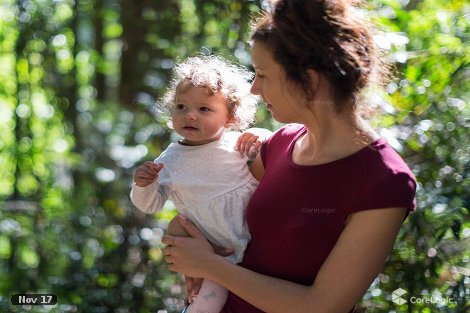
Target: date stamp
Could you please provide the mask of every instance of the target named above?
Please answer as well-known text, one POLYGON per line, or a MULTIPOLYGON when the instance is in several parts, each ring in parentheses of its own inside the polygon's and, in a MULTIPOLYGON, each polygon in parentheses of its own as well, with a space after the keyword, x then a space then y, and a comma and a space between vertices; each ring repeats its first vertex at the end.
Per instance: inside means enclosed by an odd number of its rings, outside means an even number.
POLYGON ((55 305, 57 302, 57 296, 53 294, 15 294, 11 296, 11 303, 14 305, 55 305))

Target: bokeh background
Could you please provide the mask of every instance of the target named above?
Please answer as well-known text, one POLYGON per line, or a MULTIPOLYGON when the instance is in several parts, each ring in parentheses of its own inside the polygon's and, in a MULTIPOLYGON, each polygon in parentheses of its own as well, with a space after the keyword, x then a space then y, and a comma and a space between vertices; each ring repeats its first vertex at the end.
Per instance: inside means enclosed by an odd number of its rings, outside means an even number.
MULTIPOLYGON (((250 55, 247 42, 251 19, 267 4, 262 1, 188 0, 143 0, 139 1, 109 0, 0 0, 0 312, 178 312, 182 305, 183 291, 180 277, 169 272, 163 263, 160 239, 169 220, 174 214, 170 203, 159 215, 143 215, 133 207, 128 197, 133 171, 140 162, 154 159, 170 142, 172 135, 155 113, 154 104, 167 85, 169 72, 175 61, 199 53, 221 55, 249 67, 250 55), (57 294, 59 303, 53 307, 15 307, 10 304, 11 294, 24 292, 57 294)), ((408 218, 401 231, 394 250, 383 271, 361 301, 361 312, 465 312, 470 306, 470 175, 469 38, 470 4, 463 0, 372 0, 363 5, 371 19, 380 25, 375 39, 395 67, 395 77, 384 90, 368 97, 368 103, 381 110, 370 120, 380 133, 403 155, 418 179, 417 211, 408 218), (391 293, 400 286, 408 293, 403 298, 453 299, 453 302, 394 304, 391 293)), ((260 105, 256 125, 273 129, 279 127, 260 105)))

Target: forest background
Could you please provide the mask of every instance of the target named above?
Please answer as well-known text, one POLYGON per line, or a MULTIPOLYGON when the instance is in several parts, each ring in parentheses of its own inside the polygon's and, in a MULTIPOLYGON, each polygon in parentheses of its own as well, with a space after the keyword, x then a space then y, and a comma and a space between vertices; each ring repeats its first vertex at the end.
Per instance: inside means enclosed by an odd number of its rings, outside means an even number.
MULTIPOLYGON (((195 54, 218 54, 250 67, 248 38, 250 21, 265 5, 265 1, 185 0, 132 1, 104 0, 0 0, 0 312, 178 312, 184 302, 180 276, 169 272, 163 262, 160 239, 169 220, 175 214, 170 204, 158 215, 144 215, 133 207, 128 198, 134 168, 141 162, 155 158, 174 137, 155 113, 155 101, 164 93, 173 62, 195 54), (13 306, 10 301, 12 293, 53 293, 59 297, 56 306, 13 306)), ((383 91, 367 99, 381 111, 370 120, 376 128, 405 158, 418 179, 417 210, 405 221, 394 249, 383 271, 361 300, 361 312, 465 312, 470 306, 470 218, 470 175, 469 38, 470 4, 463 0, 373 0, 364 3, 370 18, 380 25, 376 40, 396 69, 394 78, 383 91), (396 288, 404 289, 403 301, 397 301, 396 288), (412 297, 424 300, 411 302, 412 297)), ((279 127, 260 104, 256 125, 273 129, 279 127)))

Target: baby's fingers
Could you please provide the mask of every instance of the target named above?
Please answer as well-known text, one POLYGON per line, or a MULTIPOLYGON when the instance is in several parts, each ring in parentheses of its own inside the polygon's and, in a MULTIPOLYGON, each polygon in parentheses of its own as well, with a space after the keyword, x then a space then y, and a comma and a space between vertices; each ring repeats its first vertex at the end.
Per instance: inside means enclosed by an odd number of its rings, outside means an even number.
POLYGON ((235 149, 241 152, 242 153, 247 154, 248 152, 256 141, 257 141, 259 137, 250 133, 243 133, 239 138, 238 143, 237 141, 238 149, 235 149))
POLYGON ((147 169, 151 171, 153 174, 157 175, 161 170, 164 166, 162 163, 156 163, 148 161, 149 162, 145 162, 143 166, 147 169))
POLYGON ((252 146, 251 150, 250 148, 250 153, 257 153, 255 154, 259 153, 260 149, 261 149, 262 143, 260 140, 257 140, 252 146))
POLYGON ((138 170, 135 175, 135 179, 153 180, 157 177, 157 174, 152 171, 148 169, 144 169, 142 170, 138 170))
POLYGON ((240 151, 240 147, 243 140, 242 137, 243 139, 243 134, 239 136, 235 145, 234 148, 235 151, 240 151))
POLYGON ((163 164, 156 164, 152 162, 146 162, 137 168, 134 175, 134 181, 137 182, 150 183, 156 179, 158 177, 159 173, 163 167, 163 164))
POLYGON ((248 154, 250 150, 254 148, 255 143, 257 142, 259 137, 254 135, 248 139, 245 143, 245 145, 241 151, 246 154, 248 154))

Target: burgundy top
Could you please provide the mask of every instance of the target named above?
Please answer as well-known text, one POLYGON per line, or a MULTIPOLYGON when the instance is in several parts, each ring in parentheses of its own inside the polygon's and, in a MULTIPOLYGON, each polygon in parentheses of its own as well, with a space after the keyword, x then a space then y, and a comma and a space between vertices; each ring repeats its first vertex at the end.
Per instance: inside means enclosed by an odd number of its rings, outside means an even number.
MULTIPOLYGON (((305 126, 297 124, 288 124, 278 131, 262 146, 261 155, 265 169, 265 174, 249 203, 246 214, 247 221, 252 237, 242 261, 239 265, 259 273, 306 285, 312 284, 320 268, 343 231, 348 215, 358 211, 381 208, 402 207, 413 211, 415 207, 414 199, 416 183, 413 175, 400 156, 381 138, 354 154, 327 164, 304 166, 293 163, 291 156, 295 141, 306 132, 305 126)), ((262 312, 230 292, 223 313, 257 313, 262 312)))

